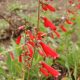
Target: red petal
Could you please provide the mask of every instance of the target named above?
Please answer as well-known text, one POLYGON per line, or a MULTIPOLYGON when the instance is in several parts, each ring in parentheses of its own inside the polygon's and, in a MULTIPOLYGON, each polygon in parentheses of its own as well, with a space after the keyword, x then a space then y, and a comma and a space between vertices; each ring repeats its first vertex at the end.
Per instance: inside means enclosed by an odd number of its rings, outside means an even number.
POLYGON ((22 56, 21 54, 18 58, 18 60, 21 64, 22 60, 22 56))
POLYGON ((38 32, 37 37, 38 35, 38 40, 42 40, 42 37, 47 35, 45 34, 47 33, 42 32, 38 32))
POLYGON ((47 78, 49 75, 49 74, 44 68, 40 68, 40 70, 47 78))
POLYGON ((21 35, 17 37, 19 38, 16 39, 16 44, 18 44, 19 46, 21 39, 21 35))
POLYGON ((66 19, 66 22, 69 24, 73 24, 73 22, 68 19, 66 19))
POLYGON ((30 44, 27 44, 29 51, 29 55, 32 59, 34 53, 33 48, 30 44))
POLYGON ((50 11, 55 12, 57 10, 55 8, 48 4, 47 3, 47 7, 50 11))
POLYGON ((36 44, 32 41, 28 41, 27 43, 28 43, 34 47, 35 45, 36 44))
POLYGON ((47 27, 48 27, 52 30, 56 30, 56 26, 49 20, 45 17, 41 18, 44 20, 44 26, 47 27))
POLYGON ((45 53, 41 50, 39 50, 39 54, 44 57, 45 55, 45 53))
POLYGON ((60 38, 60 34, 56 31, 54 31, 58 38, 60 38))
POLYGON ((46 62, 41 62, 42 65, 52 76, 57 77, 61 74, 56 70, 50 66, 45 63, 46 62))
POLYGON ((33 36, 32 32, 28 30, 26 33, 27 34, 28 34, 31 40, 34 40, 35 37, 33 36))
POLYGON ((53 50, 48 46, 42 42, 40 40, 40 45, 41 45, 43 49, 46 54, 46 56, 51 57, 53 57, 55 59, 59 57, 59 55, 57 54, 58 53, 53 50))
POLYGON ((61 31, 67 32, 67 29, 62 25, 59 27, 63 30, 61 31))
POLYGON ((46 5, 44 3, 42 4, 42 8, 45 12, 46 11, 48 10, 46 5))

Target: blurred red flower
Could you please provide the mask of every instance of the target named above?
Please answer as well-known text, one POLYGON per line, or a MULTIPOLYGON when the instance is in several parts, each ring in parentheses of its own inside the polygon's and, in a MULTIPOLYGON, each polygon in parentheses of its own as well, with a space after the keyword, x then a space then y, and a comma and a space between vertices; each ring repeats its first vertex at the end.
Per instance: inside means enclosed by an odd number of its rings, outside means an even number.
POLYGON ((46 69, 42 68, 40 68, 40 72, 42 72, 47 78, 49 75, 49 74, 46 69))
POLYGON ((42 67, 46 69, 52 76, 57 77, 61 74, 56 70, 50 66, 45 63, 46 62, 41 62, 42 67))
POLYGON ((18 36, 16 40, 16 44, 18 44, 19 45, 21 40, 21 36, 22 35, 18 36))
POLYGON ((52 30, 56 30, 56 26, 49 20, 45 17, 42 17, 42 18, 44 22, 44 26, 47 27, 48 27, 52 30))
POLYGON ((44 43, 40 41, 41 42, 39 42, 42 47, 42 48, 44 51, 46 55, 46 56, 51 57, 55 59, 59 57, 59 56, 56 51, 52 50, 49 46, 44 43))

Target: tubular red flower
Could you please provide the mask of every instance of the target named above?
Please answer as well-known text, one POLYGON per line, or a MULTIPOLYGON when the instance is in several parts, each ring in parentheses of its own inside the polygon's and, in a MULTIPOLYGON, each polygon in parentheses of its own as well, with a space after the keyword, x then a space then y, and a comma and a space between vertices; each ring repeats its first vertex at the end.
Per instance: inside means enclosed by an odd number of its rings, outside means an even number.
POLYGON ((35 45, 36 44, 32 41, 30 41, 26 42, 34 47, 35 45))
POLYGON ((49 75, 49 73, 47 72, 48 71, 43 68, 40 68, 40 72, 42 72, 47 78, 49 75))
POLYGON ((41 41, 39 42, 43 49, 46 55, 46 56, 51 57, 55 59, 59 57, 59 56, 56 51, 53 50, 48 46, 42 42, 41 41))
POLYGON ((66 19, 66 22, 69 24, 73 24, 73 22, 68 19, 66 19))
POLYGON ((61 74, 56 70, 50 66, 45 63, 46 62, 41 62, 42 67, 46 69, 52 76, 57 77, 61 74))
POLYGON ((22 58, 23 56, 21 54, 18 58, 18 60, 21 64, 22 62, 22 58))
POLYGON ((55 8, 48 4, 47 3, 47 7, 50 11, 55 12, 57 10, 55 8))
POLYGON ((28 52, 25 52, 24 55, 27 56, 28 56, 28 52))
POLYGON ((57 35, 58 38, 60 38, 60 34, 56 31, 53 32, 57 35))
POLYGON ((18 36, 16 40, 16 44, 18 44, 19 45, 21 40, 21 36, 22 35, 18 36))
POLYGON ((59 27, 63 30, 61 31, 67 32, 67 29, 62 25, 59 27))
POLYGON ((45 11, 49 10, 48 9, 46 5, 44 4, 42 4, 42 9, 45 11))
POLYGON ((34 53, 33 48, 30 44, 27 44, 27 46, 29 50, 29 55, 32 59, 34 53))
POLYGON ((50 24, 47 18, 46 17, 42 17, 42 18, 44 22, 44 26, 46 27, 50 27, 50 24))
POLYGON ((13 61, 15 58, 14 59, 14 54, 11 52, 9 52, 11 60, 13 61))
POLYGON ((45 17, 41 18, 44 20, 44 26, 47 27, 48 27, 52 30, 56 30, 56 26, 49 20, 45 17))
POLYGON ((35 37, 33 36, 32 32, 28 30, 26 33, 27 34, 28 34, 31 40, 34 40, 35 37))
POLYGON ((42 32, 38 32, 37 37, 38 35, 38 40, 42 40, 42 37, 47 35, 45 34, 47 33, 42 32))
POLYGON ((45 53, 41 50, 38 51, 40 55, 44 57, 45 55, 45 53))
POLYGON ((42 5, 42 9, 45 11, 49 10, 53 12, 57 11, 56 10, 54 7, 48 4, 41 3, 42 5))

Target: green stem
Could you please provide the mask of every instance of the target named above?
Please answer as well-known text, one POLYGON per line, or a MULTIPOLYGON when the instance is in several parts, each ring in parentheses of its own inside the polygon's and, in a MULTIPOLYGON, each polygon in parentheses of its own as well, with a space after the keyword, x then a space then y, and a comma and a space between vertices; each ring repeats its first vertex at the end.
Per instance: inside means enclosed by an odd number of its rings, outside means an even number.
MULTIPOLYGON (((37 28, 37 33, 38 33, 40 25, 40 0, 38 0, 38 15, 37 28)), ((28 75, 27 80, 30 80, 30 72, 31 70, 34 57, 34 54, 32 58, 31 61, 31 66, 29 70, 28 71, 28 75)), ((36 48, 36 47, 34 47, 34 52, 35 54, 36 48)), ((36 33, 36 35, 37 35, 37 34, 36 33)), ((36 40, 35 39, 35 41, 36 41, 36 40)))

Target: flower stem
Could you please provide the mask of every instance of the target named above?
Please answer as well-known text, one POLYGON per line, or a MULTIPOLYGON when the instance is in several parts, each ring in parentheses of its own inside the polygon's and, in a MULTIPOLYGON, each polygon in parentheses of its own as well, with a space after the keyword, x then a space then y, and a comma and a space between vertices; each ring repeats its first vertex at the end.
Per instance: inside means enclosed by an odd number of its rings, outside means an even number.
MULTIPOLYGON (((38 14, 37 27, 37 33, 38 33, 40 26, 40 0, 38 0, 38 14)), ((30 78, 30 73, 33 61, 34 55, 33 56, 31 60, 31 66, 28 71, 28 75, 27 80, 31 79, 30 78)), ((35 55, 36 48, 35 46, 34 49, 34 53, 35 55)), ((36 33, 36 35, 37 35, 37 34, 36 33)))

